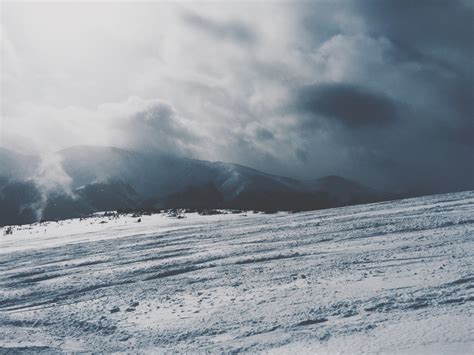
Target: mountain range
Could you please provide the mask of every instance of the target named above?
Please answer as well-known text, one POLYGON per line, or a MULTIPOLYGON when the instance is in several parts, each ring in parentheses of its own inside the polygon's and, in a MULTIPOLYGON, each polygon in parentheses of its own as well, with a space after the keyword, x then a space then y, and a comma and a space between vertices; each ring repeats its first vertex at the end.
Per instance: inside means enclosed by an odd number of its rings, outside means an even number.
POLYGON ((153 153, 145 153, 110 147, 75 146, 44 157, 24 155, 0 147, 0 225, 29 223, 39 220, 52 220, 86 216, 95 212, 108 210, 161 209, 179 208, 206 209, 220 208, 271 211, 283 210, 290 211, 312 210, 391 199, 394 195, 378 191, 338 176, 329 176, 312 180, 299 180, 269 174, 237 164, 206 161, 153 153))

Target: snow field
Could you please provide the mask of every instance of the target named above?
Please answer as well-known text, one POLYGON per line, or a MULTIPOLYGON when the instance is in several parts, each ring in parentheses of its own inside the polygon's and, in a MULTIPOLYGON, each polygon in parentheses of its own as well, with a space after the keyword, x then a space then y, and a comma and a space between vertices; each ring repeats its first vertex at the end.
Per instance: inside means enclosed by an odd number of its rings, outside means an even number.
POLYGON ((289 352, 350 354, 375 353, 468 353, 474 350, 472 307, 474 283, 473 263, 474 217, 474 192, 459 193, 293 214, 281 213, 271 215, 250 213, 203 216, 189 214, 183 219, 175 219, 162 215, 142 216, 140 224, 130 215, 115 219, 104 216, 15 227, 11 235, 0 235, 0 352, 33 352, 44 353, 86 351, 110 352, 115 351, 151 353, 170 351, 235 351, 285 353, 289 352))

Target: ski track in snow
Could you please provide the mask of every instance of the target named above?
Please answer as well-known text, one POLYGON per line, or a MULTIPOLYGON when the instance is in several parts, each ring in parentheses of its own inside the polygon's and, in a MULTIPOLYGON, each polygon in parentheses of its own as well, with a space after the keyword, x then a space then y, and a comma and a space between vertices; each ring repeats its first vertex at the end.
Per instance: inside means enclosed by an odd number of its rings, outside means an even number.
POLYGON ((129 215, 114 219, 97 217, 14 227, 12 236, 0 234, 0 353, 34 352, 43 353, 86 351, 107 352, 117 351, 150 353, 170 351, 228 351, 362 354, 366 353, 425 354, 438 353, 474 353, 472 305, 474 298, 473 245, 474 235, 474 191, 294 214, 282 213, 270 215, 252 213, 206 216, 189 213, 185 219, 173 219, 162 215, 142 216, 141 224, 129 215))

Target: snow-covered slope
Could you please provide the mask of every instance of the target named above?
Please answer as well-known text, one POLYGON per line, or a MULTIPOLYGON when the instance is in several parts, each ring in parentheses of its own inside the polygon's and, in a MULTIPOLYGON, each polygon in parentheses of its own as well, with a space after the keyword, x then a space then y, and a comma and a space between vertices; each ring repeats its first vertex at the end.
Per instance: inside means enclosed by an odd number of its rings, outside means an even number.
POLYGON ((205 216, 190 213, 183 220, 161 215, 142 216, 140 222, 133 216, 109 217, 100 216, 82 220, 71 220, 14 227, 12 233, 0 236, 0 352, 30 351, 47 353, 80 351, 146 353, 173 351, 201 351, 222 352, 243 350, 254 352, 345 353, 465 354, 474 352, 472 305, 474 282, 473 262, 474 220, 474 191, 294 214, 233 214, 205 216))

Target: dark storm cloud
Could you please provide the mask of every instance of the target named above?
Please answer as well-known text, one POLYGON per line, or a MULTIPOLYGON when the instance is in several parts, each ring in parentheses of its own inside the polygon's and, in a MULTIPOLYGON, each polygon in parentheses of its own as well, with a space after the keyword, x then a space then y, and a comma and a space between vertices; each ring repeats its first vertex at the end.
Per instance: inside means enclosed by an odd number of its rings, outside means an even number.
POLYGON ((438 138, 450 141, 452 143, 463 145, 470 149, 474 154, 474 120, 469 120, 471 121, 460 122, 452 124, 452 123, 441 125, 437 128, 437 134, 438 138))
POLYGON ((257 139, 265 141, 266 140, 270 140, 274 139, 274 136, 272 132, 265 128, 261 127, 257 129, 255 133, 257 139))
POLYGON ((162 102, 155 102, 150 104, 145 108, 132 115, 124 128, 128 133, 127 135, 130 140, 129 144, 136 148, 143 150, 154 150, 168 153, 185 154, 189 154, 191 151, 190 147, 199 141, 198 136, 193 132, 187 128, 177 115, 174 109, 169 104, 162 102))
POLYGON ((7 74, 2 76, 3 94, 9 117, 2 127, 9 142, 35 142, 34 148, 49 150, 74 144, 103 144, 168 151, 208 160, 232 161, 272 173, 300 178, 311 178, 335 174, 358 180, 371 186, 390 189, 443 191, 474 188, 474 108, 473 68, 474 58, 474 4, 472 0, 336 0, 330 1, 262 2, 219 2, 211 5, 184 3, 180 4, 156 2, 122 5, 106 5, 100 12, 93 12, 97 5, 84 4, 82 17, 66 6, 60 17, 47 7, 33 8, 18 22, 19 8, 5 18, 5 66, 7 74), (94 36, 84 36, 83 25, 87 27, 94 36))
POLYGON ((459 62, 472 63, 474 44, 472 37, 474 26, 473 22, 474 14, 474 7, 471 0, 455 0, 451 1, 437 0, 421 0, 417 1, 401 0, 394 0, 380 1, 372 0, 356 2, 356 7, 367 19, 367 23, 370 33, 375 36, 382 35, 400 44, 400 47, 408 48, 414 53, 421 53, 452 64, 454 68, 459 68, 459 62))
POLYGON ((334 84, 317 84, 304 87, 299 91, 296 104, 298 109, 304 112, 338 121, 343 124, 350 127, 369 126, 379 126, 396 121, 398 113, 396 104, 388 97, 381 93, 373 92, 362 87, 349 84, 334 84))
POLYGON ((460 77, 454 76, 451 80, 447 80, 442 83, 445 85, 440 85, 440 96, 446 97, 446 105, 450 107, 455 114, 463 121, 470 123, 473 121, 474 109, 474 85, 472 73, 471 73, 470 77, 460 77))
POLYGON ((318 81, 332 84, 296 85, 290 107, 297 119, 294 128, 301 140, 300 147, 311 163, 312 151, 324 149, 329 159, 340 161, 334 168, 335 172, 390 189, 423 193, 428 192, 441 192, 474 188, 474 165, 472 161, 474 154, 474 57, 474 3, 470 1, 447 1, 427 0, 415 1, 393 0, 382 1, 338 1, 321 6, 316 3, 305 3, 302 7, 302 32, 307 40, 306 51, 315 53, 321 63, 318 81), (327 80, 325 75, 336 73, 327 80), (324 146, 320 142, 331 142, 324 146))
MULTIPOLYGON (((399 1, 392 0, 388 1, 367 1, 357 3, 357 9, 367 20, 368 31, 373 36, 383 36, 389 39, 398 53, 398 59, 402 61, 416 63, 420 74, 419 78, 424 81, 427 91, 432 90, 433 94, 430 101, 426 102, 425 108, 434 117, 441 115, 446 116, 444 120, 430 120, 440 139, 447 139, 455 143, 474 142, 474 136, 468 137, 472 131, 472 125, 474 113, 474 42, 473 38, 474 28, 474 2, 466 0, 441 1, 443 0, 399 1)), ((414 124, 419 123, 417 119, 414 124)))
POLYGON ((298 159, 299 161, 303 163, 307 163, 308 159, 308 155, 307 152, 302 149, 299 148, 295 150, 295 155, 298 159))
POLYGON ((238 22, 224 22, 218 21, 192 13, 187 12, 183 14, 183 18, 187 23, 195 28, 208 34, 216 38, 226 40, 233 40, 247 44, 253 44, 256 40, 256 36, 253 31, 242 23, 238 22))

